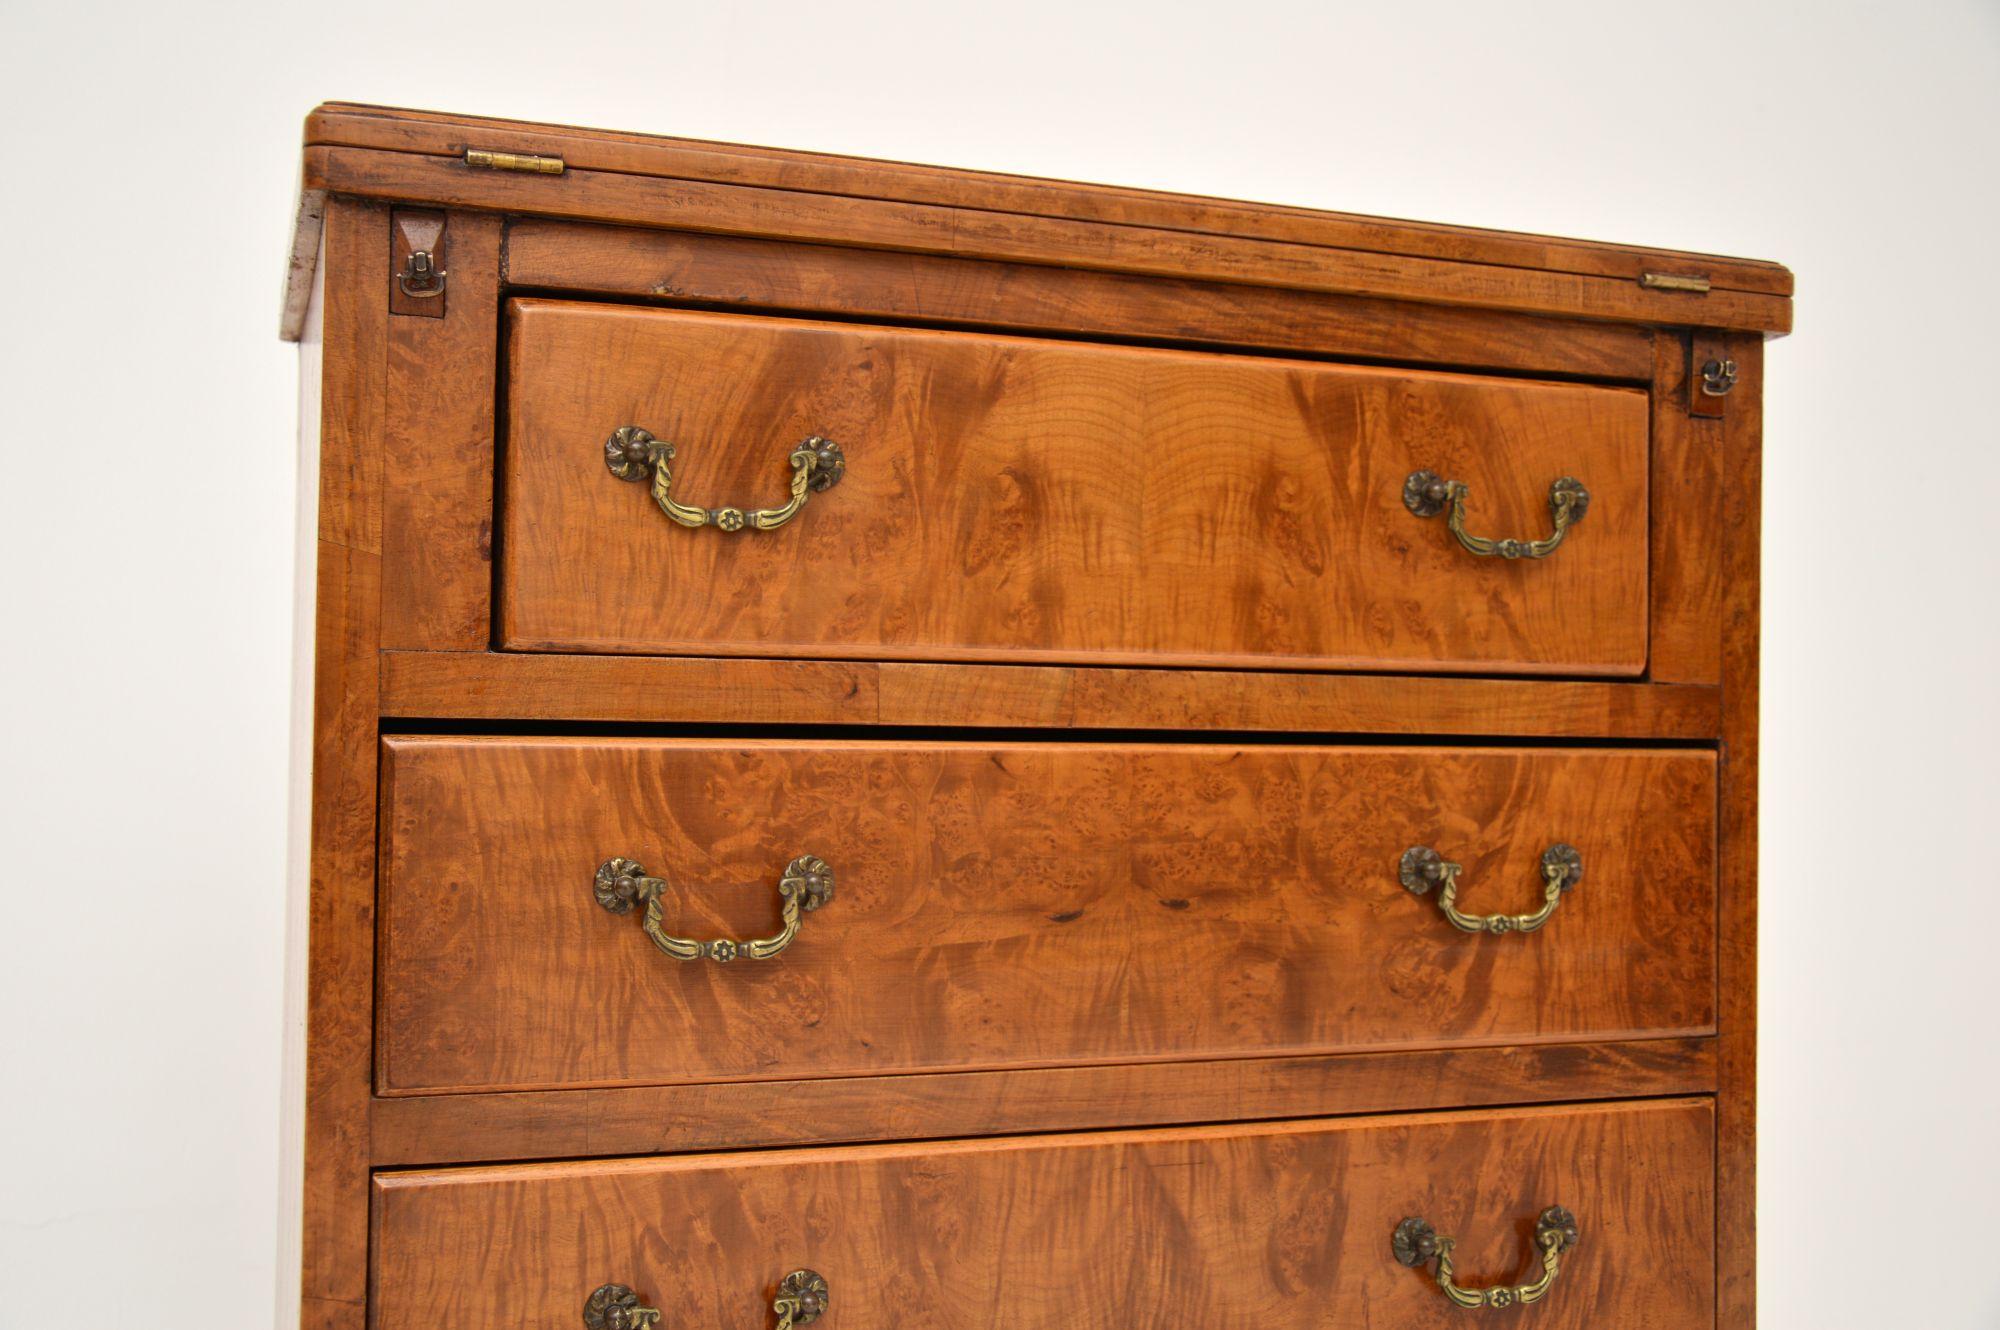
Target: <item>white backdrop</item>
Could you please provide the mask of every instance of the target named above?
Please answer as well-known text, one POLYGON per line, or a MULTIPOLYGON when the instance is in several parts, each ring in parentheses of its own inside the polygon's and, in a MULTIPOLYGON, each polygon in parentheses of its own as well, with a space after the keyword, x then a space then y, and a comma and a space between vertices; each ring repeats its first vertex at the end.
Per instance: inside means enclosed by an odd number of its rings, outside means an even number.
POLYGON ((1995 699, 1996 332, 2000 8, 1988 3, 1617 6, 1604 3, 1011 3, 603 3, 127 5, 0 0, 0 229, 6 272, 0 294, 0 698, 0 890, 0 1325, 28 1330, 98 1320, 174 1330, 269 1326, 275 1306, 288 676, 292 616, 294 353, 274 336, 302 114, 335 97, 957 164, 1780 259, 1799 274, 1798 331, 1768 355, 1761 1288, 1767 1327, 1990 1330, 2000 1323, 1994 1040, 1995 699))

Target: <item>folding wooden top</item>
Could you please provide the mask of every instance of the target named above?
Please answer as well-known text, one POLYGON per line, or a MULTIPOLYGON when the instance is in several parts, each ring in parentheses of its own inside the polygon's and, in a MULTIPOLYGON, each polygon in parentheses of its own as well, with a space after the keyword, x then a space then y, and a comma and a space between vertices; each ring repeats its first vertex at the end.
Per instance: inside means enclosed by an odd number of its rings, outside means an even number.
POLYGON ((295 241, 285 333, 295 337, 316 252, 318 217, 327 194, 613 223, 1320 291, 1561 316, 1781 334, 1791 329, 1792 274, 1776 263, 847 157, 330 102, 306 119, 300 232, 295 241), (501 154, 501 169, 477 164, 482 154, 501 154))

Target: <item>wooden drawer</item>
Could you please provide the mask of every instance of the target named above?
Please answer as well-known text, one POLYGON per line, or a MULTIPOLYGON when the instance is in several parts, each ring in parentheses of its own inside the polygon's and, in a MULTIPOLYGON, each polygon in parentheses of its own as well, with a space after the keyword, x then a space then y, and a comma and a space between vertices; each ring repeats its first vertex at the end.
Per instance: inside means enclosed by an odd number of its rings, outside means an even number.
POLYGON ((771 1330, 773 1296, 787 1272, 807 1268, 826 1281, 825 1330, 910 1326, 995 1330, 1128 1330, 1132 1327, 1348 1327, 1407 1330, 1468 1324, 1434 1281, 1434 1265, 1405 1268, 1391 1240, 1405 1218, 1421 1218, 1452 1240, 1457 1285, 1515 1287, 1543 1275, 1535 1221, 1551 1205, 1569 1210, 1579 1239, 1524 1323, 1538 1330, 1693 1330, 1714 1325, 1713 1115, 1705 1099, 1636 1104, 383 1174, 375 1178, 376 1330, 495 1325, 571 1330, 594 1289, 616 1282, 666 1313, 661 1329, 771 1330))
POLYGON ((1157 745, 434 738, 394 737, 384 743, 377 1087, 389 1093, 781 1079, 1355 1050, 1708 1034, 1715 1020, 1714 758, 1699 751, 1157 745), (689 939, 775 935, 780 921, 779 874, 803 854, 828 863, 835 890, 779 955, 724 964, 662 955, 635 916, 602 909, 592 874, 622 856, 659 881, 659 932, 689 939), (1399 881, 1406 849, 1426 845, 1461 866, 1459 909, 1520 915, 1543 905, 1545 850, 1566 842, 1579 852, 1584 873, 1539 932, 1499 936, 1460 931, 1439 910, 1440 889, 1416 896, 1399 881))
POLYGON ((1162 350, 519 299, 511 302, 509 406, 501 549, 501 644, 514 649, 915 659, 1004 659, 1637 676, 1647 659, 1648 410, 1640 390, 1162 350), (831 438, 845 451, 842 477, 776 530, 687 529, 606 468, 606 439, 628 425, 675 444, 670 498, 702 508, 776 506, 788 496, 788 454, 808 435, 831 438), (1588 488, 1586 513, 1548 558, 1478 557, 1455 541, 1444 516, 1417 517, 1405 505, 1406 480, 1421 469, 1467 485, 1464 525, 1471 536, 1535 539, 1552 533, 1551 484, 1571 476, 1588 488))

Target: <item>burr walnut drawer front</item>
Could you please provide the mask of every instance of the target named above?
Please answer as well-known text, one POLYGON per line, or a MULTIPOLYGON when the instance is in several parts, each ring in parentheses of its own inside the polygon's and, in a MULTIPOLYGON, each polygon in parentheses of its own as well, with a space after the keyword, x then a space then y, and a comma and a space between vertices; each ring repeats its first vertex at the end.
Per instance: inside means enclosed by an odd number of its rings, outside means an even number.
POLYGON ((805 1078, 1417 1047, 1709 1034, 1715 1018, 1713 757, 1699 751, 1002 743, 397 737, 384 741, 377 1085, 386 1094, 805 1078))
POLYGON ((1648 410, 1642 390, 1147 348, 518 299, 511 304, 500 641, 508 649, 917 659, 1049 660, 1636 676, 1647 658, 1648 410))
POLYGON ((925 1326, 954 1330, 1126 1330, 1136 1327, 1371 1327, 1375 1330, 1442 1330, 1467 1324, 1468 1307, 1508 1309, 1533 1330, 1693 1330, 1714 1325, 1712 1109, 1705 1099, 1630 1104, 377 1174, 375 1180, 376 1330, 433 1330, 436 1326, 643 1327, 658 1309, 660 1330, 766 1330, 819 1323, 827 1330, 925 1326))

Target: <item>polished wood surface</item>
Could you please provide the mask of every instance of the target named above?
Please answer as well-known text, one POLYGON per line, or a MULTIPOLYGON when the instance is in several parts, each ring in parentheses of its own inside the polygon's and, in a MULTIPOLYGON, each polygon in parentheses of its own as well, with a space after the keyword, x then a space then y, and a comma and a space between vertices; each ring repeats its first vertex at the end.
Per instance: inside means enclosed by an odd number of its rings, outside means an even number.
POLYGON ((1725 728, 1720 755, 1723 888, 1719 899, 1719 992, 1726 1025, 1721 1031, 1717 1135, 1719 1324, 1726 1330, 1750 1330, 1756 1319, 1756 1184, 1758 932, 1759 928, 1758 771, 1761 605, 1763 344, 1754 338, 1733 338, 1727 345, 1742 374, 1723 424, 1726 501, 1722 516, 1727 553, 1722 627, 1725 728))
POLYGON ((392 317, 389 321, 383 489, 385 584, 381 600, 381 644, 386 648, 479 650, 490 644, 490 605, 500 249, 501 222, 488 214, 451 213, 446 227, 451 249, 444 316, 440 318, 392 317))
POLYGON ((510 280, 520 287, 731 308, 864 317, 885 321, 1168 342, 1194 347, 1267 349, 1315 357, 1427 363, 1645 383, 1652 375, 1651 333, 1640 327, 1267 288, 822 246, 530 218, 511 223, 507 237, 510 280))
POLYGON ((1690 414, 1691 394, 1700 395, 1699 381, 1690 382, 1687 338, 1679 333, 1660 332, 1655 335, 1652 405, 1652 494, 1654 518, 1651 543, 1651 633, 1649 675, 1654 681, 1717 684, 1721 677, 1721 606, 1727 578, 1722 521, 1726 485, 1737 478, 1726 476, 1720 422, 1690 414))
POLYGON ((1417 221, 1386 219, 1303 208, 772 148, 345 103, 328 103, 307 118, 304 141, 432 155, 460 156, 466 146, 496 147, 495 135, 522 151, 562 157, 571 168, 780 188, 863 199, 892 200, 1222 235, 1249 236, 1312 245, 1598 276, 1636 278, 1645 272, 1665 270, 1706 277, 1723 288, 1787 296, 1794 290, 1791 273, 1777 263, 1417 221))
POLYGON ((1327 366, 1302 362, 528 300, 512 303, 501 642, 512 649, 1214 665, 1275 664, 1415 670, 1637 675, 1646 660, 1647 470, 1646 397, 1624 389, 1327 366), (782 496, 789 448, 812 433, 841 441, 850 456, 845 478, 780 531, 732 535, 678 528, 603 465, 604 438, 629 423, 677 443, 676 494, 706 505, 772 506, 782 496), (1442 518, 1418 519, 1403 507, 1404 478, 1422 467, 1471 485, 1470 516, 1481 534, 1539 538, 1550 531, 1549 484, 1571 474, 1591 488, 1589 517, 1544 561, 1477 558, 1454 543, 1442 518))
POLYGON ((769 1293, 784 1273, 803 1265, 827 1277, 832 1302, 826 1325, 1045 1330, 1277 1326, 1442 1330, 1469 1322, 1437 1292, 1429 1272, 1394 1261, 1388 1237, 1404 1216, 1424 1216, 1454 1240, 1463 1284, 1513 1283, 1539 1265, 1530 1239, 1535 1215, 1553 1203, 1572 1210, 1583 1234, 1547 1298, 1524 1312, 1485 1314, 1549 1330, 1691 1330, 1714 1323, 1712 1109, 1705 1100, 830 1149, 380 1174, 376 1179, 377 1330, 426 1330, 439 1325, 571 1325, 590 1290, 615 1279, 685 1326, 769 1330, 769 1293))
POLYGON ((1653 290, 1625 278, 1600 278, 1149 229, 694 182, 657 180, 622 173, 573 170, 558 176, 468 170, 460 158, 311 145, 303 151, 301 189, 381 200, 424 199, 445 207, 751 237, 1291 289, 1551 316, 1787 334, 1794 318, 1789 297, 1716 289, 1705 294, 1653 290))
POLYGON ((1755 1313, 1758 543, 1764 335, 1791 326, 1791 275, 1778 265, 780 151, 336 105, 311 120, 285 327, 300 333, 317 273, 323 336, 302 348, 320 444, 305 1017, 301 1318, 306 1330, 575 1323, 589 1289, 623 1278, 691 1324, 768 1328, 770 1285, 797 1263, 835 1276, 834 1326, 1494 1325, 1753 1328, 1755 1313), (676 964, 590 897, 598 859, 626 852, 672 880, 669 924, 704 936, 769 932, 782 862, 809 847, 836 861, 838 893, 785 954, 763 964, 676 964), (848 447, 849 473, 782 532, 733 537, 676 528, 600 463, 603 435, 627 422, 675 439, 683 498, 761 506, 783 495, 785 449, 814 429, 848 447), (1578 1209, 1586 1236, 1551 1300, 1517 1313, 1459 1313, 1386 1253, 1395 1220, 1423 1211, 1455 1238, 1466 1283, 1513 1281, 1529 1267, 1533 1215, 1554 1199, 1578 1209), (1542 535, 1551 476, 1579 474, 1597 500, 1571 542, 1540 567, 1476 561, 1400 507, 1401 472, 1421 464, 1471 482, 1473 532, 1542 535), (1394 880, 1402 846, 1427 841, 1465 865, 1465 910, 1523 912, 1538 902, 1537 854, 1558 836, 1582 846, 1587 877, 1535 936, 1462 935, 1394 880), (440 318, 395 296, 391 210, 442 215, 452 283, 440 318), (464 147, 562 153, 561 177, 467 168, 464 147), (1689 371, 1711 352, 1738 362, 1734 392, 1702 399, 1689 371), (1706 296, 1642 289, 1655 270, 1711 279, 1706 296))
POLYGON ((394 738, 386 742, 378 1051, 383 1092, 678 1083, 1705 1033, 1714 1023, 1714 760, 1701 752, 830 742, 486 740, 394 738), (589 890, 598 863, 627 856, 670 883, 665 926, 682 937, 761 936, 775 931, 777 877, 791 858, 810 852, 833 864, 838 890, 779 958, 728 965, 677 962, 656 952, 632 917, 605 913, 589 890), (1516 914, 1542 904, 1541 853, 1558 841, 1582 850, 1586 875, 1541 933, 1500 937, 1462 934, 1397 882, 1404 849, 1427 844, 1464 866, 1462 910, 1516 914))
POLYGON ((311 828, 308 900, 305 1123, 301 1301, 303 1330, 360 1330, 368 1282, 369 1122, 375 880, 376 762, 370 748, 376 722, 382 532, 382 439, 384 431, 389 229, 387 208, 334 199, 327 209, 314 621, 311 828))
MULTIPOLYGON (((949 204, 797 188, 797 158, 780 164, 794 178, 754 180, 726 171, 666 172, 667 178, 593 162, 615 160, 615 152, 581 155, 559 176, 468 169, 463 160, 470 125, 418 131, 431 141, 365 146, 310 140, 303 153, 302 189, 381 199, 430 201, 445 206, 713 233, 1339 293, 1571 317, 1768 332, 1787 332, 1791 325, 1790 274, 1776 265, 1617 247, 1601 250, 1616 276, 1567 271, 1586 264, 1563 254, 1549 269, 1501 255, 1507 241, 1548 242, 1451 228, 1438 241, 1464 258, 1393 252, 1428 248, 1398 224, 1356 218, 1384 227, 1380 249, 1268 239, 1259 233, 1284 224, 1281 210, 1246 204, 1208 223, 1217 229, 1177 229, 1203 201, 1162 196, 1144 220, 1102 221, 1077 212, 1084 200, 1037 182, 1023 182, 1036 200, 1006 208, 967 193, 949 204), (1715 289, 1701 294, 1649 289, 1638 278, 1660 271, 1711 280, 1715 289)), ((533 126, 519 126, 481 147, 533 153, 540 141, 533 126)))
POLYGON ((1693 740, 1719 736, 1720 689, 1715 686, 1338 674, 727 658, 395 651, 382 655, 381 704, 384 716, 414 719, 454 718, 689 723, 1041 728, 1693 740))
POLYGON ((1715 1039, 1696 1037, 1601 1043, 1538 1044, 909 1075, 644 1087, 378 1097, 372 1112, 373 1161, 379 1167, 884 1141, 1422 1110, 1442 1104, 1467 1107, 1713 1094, 1716 1088, 1715 1039))

